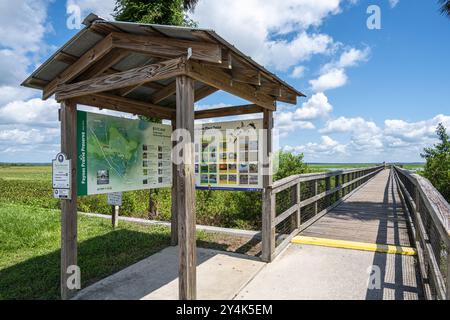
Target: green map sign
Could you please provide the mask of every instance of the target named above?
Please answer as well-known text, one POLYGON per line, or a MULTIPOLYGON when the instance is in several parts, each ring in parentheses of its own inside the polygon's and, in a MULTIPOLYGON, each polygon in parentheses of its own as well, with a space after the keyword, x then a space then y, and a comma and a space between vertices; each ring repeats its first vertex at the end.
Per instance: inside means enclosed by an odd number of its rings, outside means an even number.
POLYGON ((171 137, 172 129, 170 125, 157 124, 141 120, 136 120, 78 111, 77 116, 77 125, 78 157, 77 166, 78 192, 78 196, 110 193, 155 188, 170 187, 172 182, 172 173, 171 150, 172 146, 171 137))

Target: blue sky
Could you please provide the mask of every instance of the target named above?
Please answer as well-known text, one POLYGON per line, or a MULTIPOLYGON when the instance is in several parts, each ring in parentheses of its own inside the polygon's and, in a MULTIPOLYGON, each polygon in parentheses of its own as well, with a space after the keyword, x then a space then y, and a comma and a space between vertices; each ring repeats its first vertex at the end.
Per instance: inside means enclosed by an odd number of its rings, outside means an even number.
MULTIPOLYGON (((362 0, 297 0, 275 1, 201 0, 192 16, 201 27, 214 29, 230 42, 307 95, 299 100, 296 106, 280 104, 275 117, 280 134, 280 144, 285 150, 304 154, 307 162, 338 162, 420 161, 420 150, 435 142, 434 129, 439 121, 450 127, 450 65, 448 61, 450 54, 450 20, 440 14, 437 1, 401 0, 366 1, 362 0), (378 5, 381 11, 381 30, 369 30, 365 24, 369 16, 366 12, 369 5, 378 5)), ((52 99, 42 103, 39 92, 18 87, 20 82, 53 52, 78 31, 67 29, 67 6, 78 5, 83 16, 92 11, 108 19, 115 1, 71 0, 66 1, 30 0, 7 1, 0 0, 0 11, 0 44, 0 162, 49 162, 59 148, 59 125, 56 118, 58 104, 52 99)), ((239 104, 243 101, 219 92, 199 102, 197 108, 239 104)))

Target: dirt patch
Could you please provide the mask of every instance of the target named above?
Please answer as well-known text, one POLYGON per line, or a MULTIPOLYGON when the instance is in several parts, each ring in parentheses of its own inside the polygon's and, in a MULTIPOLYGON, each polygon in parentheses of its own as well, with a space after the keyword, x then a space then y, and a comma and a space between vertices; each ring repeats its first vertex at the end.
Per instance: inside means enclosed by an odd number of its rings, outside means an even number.
POLYGON ((259 257, 261 254, 261 240, 257 238, 240 237, 222 234, 214 233, 210 233, 205 240, 198 240, 196 244, 200 247, 219 250, 238 253, 259 257))

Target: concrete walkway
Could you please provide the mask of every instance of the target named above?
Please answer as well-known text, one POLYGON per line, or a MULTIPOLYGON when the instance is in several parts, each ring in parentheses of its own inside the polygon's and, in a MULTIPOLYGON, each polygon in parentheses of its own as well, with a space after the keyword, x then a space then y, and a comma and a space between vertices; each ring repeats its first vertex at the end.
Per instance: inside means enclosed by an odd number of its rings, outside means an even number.
POLYGON ((313 299, 326 300, 366 300, 391 299, 400 300, 419 299, 418 282, 415 275, 415 257, 395 254, 383 254, 372 252, 305 245, 290 245, 283 254, 278 257, 275 261, 268 265, 244 288, 240 291, 236 298, 240 300, 309 300, 313 299), (383 264, 379 268, 380 282, 379 289, 368 289, 369 273, 380 255, 383 255, 383 264))
MULTIPOLYGON (((131 266, 96 283, 80 291, 74 299, 82 300, 178 300, 178 247, 169 247, 131 266)), ((236 295, 261 269, 265 264, 258 259, 243 255, 208 249, 198 248, 198 264, 197 273, 198 299, 209 299, 228 300, 233 299, 236 295)))

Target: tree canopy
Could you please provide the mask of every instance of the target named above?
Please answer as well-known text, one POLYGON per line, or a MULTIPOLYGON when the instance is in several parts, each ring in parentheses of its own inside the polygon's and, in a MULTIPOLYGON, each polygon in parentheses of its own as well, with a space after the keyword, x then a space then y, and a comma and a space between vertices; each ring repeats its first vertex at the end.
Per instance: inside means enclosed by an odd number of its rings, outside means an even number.
MULTIPOLYGON (((116 20, 121 21, 167 25, 186 26, 196 26, 196 23, 187 16, 187 11, 194 9, 198 1, 199 0, 116 0, 116 3, 113 16, 116 20)), ((142 116, 140 116, 140 119, 158 123, 162 123, 161 119, 142 116)))
POLYGON ((279 180, 292 175, 300 174, 308 172, 308 166, 304 162, 304 155, 302 154, 296 155, 292 153, 280 151, 278 154, 279 158, 278 157, 279 162, 278 169, 274 175, 274 180, 279 180))
POLYGON ((430 181, 448 201, 450 198, 450 139, 445 127, 441 122, 436 130, 439 142, 432 147, 425 148, 421 156, 426 159, 426 163, 424 171, 424 176, 430 180, 430 181))
POLYGON ((449 17, 450 17, 450 0, 439 0, 439 1, 441 4, 441 12, 449 17))
POLYGON ((195 22, 187 16, 187 10, 193 10, 198 1, 199 0, 116 0, 116 5, 114 11, 114 16, 116 20, 121 21, 149 23, 166 25, 189 26, 196 26, 195 22))

